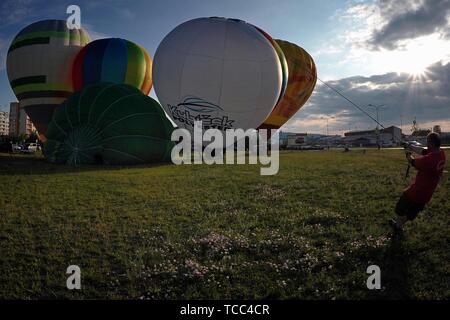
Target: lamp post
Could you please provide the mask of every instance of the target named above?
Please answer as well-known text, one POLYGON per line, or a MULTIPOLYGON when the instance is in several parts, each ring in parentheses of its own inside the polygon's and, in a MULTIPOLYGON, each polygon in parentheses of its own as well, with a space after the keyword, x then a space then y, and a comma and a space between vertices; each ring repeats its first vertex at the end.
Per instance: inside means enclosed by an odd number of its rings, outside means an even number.
POLYGON ((400 117, 400 128, 402 132, 403 127, 402 129, 403 125, 403 115, 401 112, 400 117))
POLYGON ((379 126, 379 110, 384 107, 386 106, 384 105, 377 105, 369 104, 368 107, 371 107, 375 109, 376 111, 377 127, 376 125, 377 142, 378 149, 380 149, 381 148, 380 143, 379 126))
POLYGON ((321 117, 321 119, 326 119, 326 133, 327 139, 326 137, 327 141, 327 149, 329 149, 329 140, 328 142, 329 128, 328 123, 329 119, 334 119, 335 117, 328 114, 327 113, 326 117, 321 117))

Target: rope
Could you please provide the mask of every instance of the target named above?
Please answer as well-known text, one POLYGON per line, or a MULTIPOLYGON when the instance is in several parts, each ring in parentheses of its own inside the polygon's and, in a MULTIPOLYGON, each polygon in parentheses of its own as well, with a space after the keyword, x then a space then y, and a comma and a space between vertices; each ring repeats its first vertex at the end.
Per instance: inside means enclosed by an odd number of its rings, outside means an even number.
POLYGON ((385 128, 385 127, 371 115, 361 107, 359 106, 344 95, 336 89, 331 86, 324 81, 317 77, 318 80, 323 84, 329 88, 343 98, 349 102, 355 107, 366 115, 372 120, 382 127, 384 130, 385 128))

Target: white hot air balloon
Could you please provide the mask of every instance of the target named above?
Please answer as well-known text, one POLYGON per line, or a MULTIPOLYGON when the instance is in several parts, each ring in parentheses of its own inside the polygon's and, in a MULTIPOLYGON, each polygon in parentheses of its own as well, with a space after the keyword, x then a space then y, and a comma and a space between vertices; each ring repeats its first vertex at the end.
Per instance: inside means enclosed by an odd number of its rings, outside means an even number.
POLYGON ((277 51, 271 38, 261 30, 250 24, 240 20, 212 17, 214 18, 200 18, 188 21, 178 26, 166 36, 160 44, 155 54, 153 69, 153 77, 155 92, 165 111, 178 126, 193 131, 194 120, 201 120, 204 130, 212 128, 221 130, 241 128, 245 130, 258 127, 271 112, 283 93, 287 75, 283 69, 285 63, 284 56, 277 51))

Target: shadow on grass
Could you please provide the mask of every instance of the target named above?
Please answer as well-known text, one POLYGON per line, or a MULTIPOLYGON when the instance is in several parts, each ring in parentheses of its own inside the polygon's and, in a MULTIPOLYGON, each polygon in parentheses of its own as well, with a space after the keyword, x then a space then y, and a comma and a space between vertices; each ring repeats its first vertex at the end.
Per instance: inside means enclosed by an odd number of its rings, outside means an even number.
MULTIPOLYGON (((371 290, 365 289, 360 292, 365 299, 372 300, 396 300, 415 299, 414 295, 411 289, 411 274, 409 266, 415 257, 410 255, 413 253, 408 251, 405 246, 403 236, 397 235, 392 235, 389 243, 385 246, 374 248, 363 248, 353 251, 352 256, 347 256, 347 264, 343 266, 345 274, 349 267, 348 263, 353 263, 357 265, 363 261, 370 261, 370 264, 379 265, 381 272, 381 290, 371 290)), ((349 289, 357 291, 362 288, 358 285, 349 289)), ((363 278, 366 281, 368 275, 363 278)))
POLYGON ((91 171, 114 170, 163 167, 172 165, 172 163, 160 163, 146 164, 122 166, 116 165, 84 165, 76 167, 63 164, 56 164, 48 162, 42 155, 22 155, 16 154, 0 153, 0 176, 5 175, 36 175, 49 174, 72 173, 91 171))
POLYGON ((385 289, 384 295, 386 299, 407 299, 411 298, 408 267, 410 260, 403 244, 403 235, 399 234, 394 234, 391 239, 391 241, 385 252, 385 259, 381 268, 382 272, 382 285, 385 289))

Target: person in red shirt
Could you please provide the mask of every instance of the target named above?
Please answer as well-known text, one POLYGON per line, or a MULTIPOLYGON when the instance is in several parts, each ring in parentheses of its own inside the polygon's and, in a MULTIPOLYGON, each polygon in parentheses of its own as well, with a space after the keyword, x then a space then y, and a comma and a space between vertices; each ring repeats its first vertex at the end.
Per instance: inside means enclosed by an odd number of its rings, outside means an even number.
POLYGON ((433 194, 442 176, 446 159, 445 152, 440 148, 441 142, 439 134, 433 132, 427 135, 427 149, 409 144, 407 146, 408 150, 423 156, 414 157, 409 151, 407 154, 407 159, 410 165, 414 167, 417 171, 417 175, 412 183, 402 194, 396 205, 395 211, 397 216, 395 220, 393 218, 390 222, 395 231, 402 231, 405 223, 415 219, 420 211, 422 211, 427 203, 431 200, 433 194))

